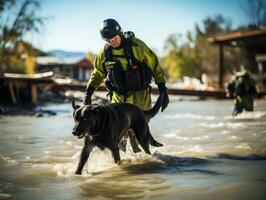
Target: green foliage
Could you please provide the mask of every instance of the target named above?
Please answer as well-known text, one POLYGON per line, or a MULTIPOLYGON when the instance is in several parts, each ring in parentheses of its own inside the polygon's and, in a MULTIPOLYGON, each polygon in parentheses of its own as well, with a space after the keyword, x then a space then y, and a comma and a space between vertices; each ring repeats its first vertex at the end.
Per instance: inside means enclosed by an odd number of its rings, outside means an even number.
POLYGON ((25 56, 34 56, 35 50, 29 42, 27 42, 25 38, 28 33, 38 32, 43 24, 44 18, 36 17, 36 11, 39 7, 38 1, 34 0, 26 0, 22 1, 10 0, 0 0, 0 57, 0 65, 4 70, 6 72, 16 72, 21 73, 25 72, 25 67, 24 60, 25 56))
MULTIPOLYGON (((232 31, 231 24, 231 20, 226 18, 221 15, 218 15, 213 17, 206 17, 200 24, 196 24, 193 32, 188 32, 184 40, 181 34, 172 34, 166 39, 164 47, 165 47, 165 55, 161 60, 163 66, 166 72, 167 78, 174 81, 184 76, 187 76, 199 78, 201 73, 206 73, 210 77, 217 77, 219 68, 218 46, 211 44, 207 41, 208 37, 229 32, 232 31)), ((257 29, 261 26, 266 26, 266 0, 243 0, 242 8, 246 15, 247 19, 247 24, 238 28, 239 31, 245 31, 257 29)), ((247 53, 246 49, 237 47, 233 48, 224 46, 224 57, 225 73, 229 74, 236 70, 241 64, 249 65, 254 67, 255 60, 250 53, 247 53)))
POLYGON ((231 21, 219 15, 212 18, 208 17, 204 20, 201 26, 197 24, 195 27, 194 36, 192 32, 187 32, 185 40, 180 34, 173 34, 168 37, 165 42, 165 47, 166 55, 161 59, 162 64, 165 69, 166 73, 168 79, 174 81, 185 76, 200 78, 200 77, 203 72, 209 74, 218 74, 218 59, 217 55, 218 55, 217 47, 212 45, 207 42, 207 38, 212 35, 219 33, 226 32, 231 30, 231 21))
POLYGON ((166 73, 169 80, 176 80, 182 77, 182 76, 199 77, 200 71, 200 67, 194 48, 193 48, 186 44, 182 44, 179 48, 172 48, 164 58, 162 59, 162 63, 165 68, 167 73, 166 73))
POLYGON ((92 52, 88 52, 86 56, 87 60, 91 62, 92 64, 94 61, 95 56, 92 52))
POLYGON ((182 73, 181 72, 181 61, 178 55, 177 49, 173 49, 171 50, 170 50, 167 56, 162 59, 162 63, 164 68, 165 68, 166 73, 166 77, 171 80, 175 80, 181 77, 182 73))

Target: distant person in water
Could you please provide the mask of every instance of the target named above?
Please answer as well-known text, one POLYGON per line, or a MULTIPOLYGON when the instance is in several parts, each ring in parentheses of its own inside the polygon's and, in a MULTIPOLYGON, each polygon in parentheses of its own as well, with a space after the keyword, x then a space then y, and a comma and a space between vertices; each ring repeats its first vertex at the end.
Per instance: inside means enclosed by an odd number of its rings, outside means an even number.
POLYGON ((227 96, 229 97, 233 97, 235 98, 235 102, 234 109, 232 115, 235 116, 242 112, 244 110, 249 111, 253 111, 254 109, 254 97, 257 93, 256 86, 256 84, 254 80, 251 76, 247 69, 245 67, 241 66, 241 71, 236 73, 231 82, 228 84, 227 89, 227 96))

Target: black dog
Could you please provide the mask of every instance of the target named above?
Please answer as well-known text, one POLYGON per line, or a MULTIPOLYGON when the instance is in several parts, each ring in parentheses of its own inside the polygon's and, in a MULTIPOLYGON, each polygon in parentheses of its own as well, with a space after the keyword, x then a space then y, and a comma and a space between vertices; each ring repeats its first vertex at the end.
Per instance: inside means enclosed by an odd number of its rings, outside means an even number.
MULTIPOLYGON (((150 110, 146 111, 141 110, 140 108, 132 104, 124 103, 114 103, 106 105, 85 105, 81 106, 77 105, 73 102, 72 103, 74 110, 73 116, 76 123, 72 133, 79 138, 85 137, 83 149, 82 149, 78 166, 75 173, 77 174, 81 174, 83 168, 94 146, 99 147, 102 151, 105 147, 111 150, 115 163, 120 163, 119 144, 122 137, 126 135, 129 129, 132 129, 137 140, 146 153, 150 154, 149 145, 150 144, 157 147, 163 146, 153 138, 149 130, 148 121, 157 114, 161 106, 164 94, 160 95, 155 104, 150 110)), ((132 146, 134 151, 134 143, 134 138, 130 137, 132 146)))

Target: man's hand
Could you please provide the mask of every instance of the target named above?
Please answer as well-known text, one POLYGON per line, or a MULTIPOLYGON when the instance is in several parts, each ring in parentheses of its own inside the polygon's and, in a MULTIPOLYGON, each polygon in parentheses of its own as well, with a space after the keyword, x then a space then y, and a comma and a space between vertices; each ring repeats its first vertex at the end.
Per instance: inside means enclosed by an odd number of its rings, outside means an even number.
POLYGON ((87 95, 85 95, 84 104, 85 105, 91 105, 92 101, 91 103, 91 96, 87 95))
POLYGON ((158 86, 159 94, 161 94, 159 95, 164 94, 162 101, 161 112, 163 112, 167 107, 169 103, 169 98, 167 93, 167 89, 164 82, 159 83, 157 84, 158 86))
POLYGON ((167 92, 165 92, 162 102, 161 112, 163 112, 167 107, 169 103, 169 98, 167 92))
POLYGON ((91 105, 92 102, 91 97, 95 89, 93 86, 88 86, 86 89, 84 103, 84 105, 91 105))

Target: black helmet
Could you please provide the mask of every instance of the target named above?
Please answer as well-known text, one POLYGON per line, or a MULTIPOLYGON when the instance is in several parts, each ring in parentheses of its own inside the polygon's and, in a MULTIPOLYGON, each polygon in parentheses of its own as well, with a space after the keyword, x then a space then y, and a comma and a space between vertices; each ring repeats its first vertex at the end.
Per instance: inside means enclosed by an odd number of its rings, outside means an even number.
POLYGON ((103 39, 105 40, 110 39, 116 36, 116 35, 120 35, 124 33, 123 32, 119 24, 116 20, 112 19, 106 19, 106 21, 105 19, 101 25, 100 29, 100 33, 103 39))

